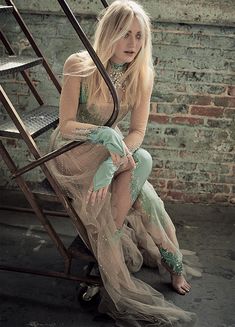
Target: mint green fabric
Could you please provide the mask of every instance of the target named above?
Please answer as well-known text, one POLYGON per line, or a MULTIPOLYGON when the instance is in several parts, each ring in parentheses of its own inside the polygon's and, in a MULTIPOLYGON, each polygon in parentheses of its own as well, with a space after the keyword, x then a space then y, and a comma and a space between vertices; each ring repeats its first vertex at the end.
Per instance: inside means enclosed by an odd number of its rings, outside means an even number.
POLYGON ((93 181, 94 187, 94 191, 97 191, 102 188, 110 184, 116 171, 118 170, 118 168, 113 162, 111 157, 110 157, 104 161, 99 167, 94 177, 93 181))
POLYGON ((124 145, 122 139, 122 137, 113 129, 109 127, 103 126, 105 127, 99 127, 94 129, 90 131, 87 137, 92 143, 104 145, 109 151, 120 155, 120 156, 124 156, 125 154, 124 145))
POLYGON ((80 89, 80 93, 79 102, 81 104, 86 104, 87 102, 87 94, 86 85, 85 87, 84 83, 81 83, 80 89))
MULTIPOLYGON (((132 204, 135 201, 142 187, 149 176, 152 168, 152 157, 145 149, 139 148, 133 155, 137 168, 133 169, 131 182, 131 186, 132 204)), ((95 175, 93 180, 94 184, 94 191, 97 191, 102 188, 108 185, 112 182, 113 177, 118 168, 113 162, 111 157, 107 158, 99 167, 95 175)))
POLYGON ((151 172, 152 168, 152 158, 149 152, 141 148, 139 148, 133 155, 133 157, 136 163, 136 169, 134 169, 132 173, 131 186, 132 203, 135 203, 134 202, 139 194, 145 182, 148 178, 151 172))

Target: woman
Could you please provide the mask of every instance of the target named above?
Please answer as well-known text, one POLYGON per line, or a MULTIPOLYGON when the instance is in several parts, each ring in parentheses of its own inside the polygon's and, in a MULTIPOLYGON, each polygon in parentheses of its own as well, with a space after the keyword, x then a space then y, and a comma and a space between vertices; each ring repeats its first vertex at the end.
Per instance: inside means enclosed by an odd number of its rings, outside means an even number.
POLYGON ((149 106, 153 83, 153 67, 151 53, 151 35, 149 18, 141 6, 132 1, 115 1, 101 14, 95 35, 94 48, 110 76, 116 89, 120 102, 120 111, 116 121, 111 128, 103 126, 112 114, 113 103, 107 87, 86 51, 71 55, 65 62, 63 87, 60 102, 60 116, 58 128, 54 131, 52 139, 52 149, 58 148, 72 140, 85 140, 84 144, 60 156, 51 163, 52 170, 60 184, 73 200, 73 205, 82 220, 87 232, 93 253, 97 260, 104 287, 99 310, 109 313, 116 321, 118 326, 168 326, 175 322, 182 326, 183 322, 192 322, 195 316, 166 302, 162 295, 148 285, 132 277, 129 272, 137 272, 144 263, 163 271, 163 267, 170 272, 173 287, 180 295, 189 292, 191 286, 185 281, 182 259, 175 233, 175 228, 165 210, 162 202, 147 179, 152 169, 152 159, 148 152, 140 148, 144 137, 149 114, 149 106), (130 112, 130 126, 128 135, 124 137, 116 125, 130 112))

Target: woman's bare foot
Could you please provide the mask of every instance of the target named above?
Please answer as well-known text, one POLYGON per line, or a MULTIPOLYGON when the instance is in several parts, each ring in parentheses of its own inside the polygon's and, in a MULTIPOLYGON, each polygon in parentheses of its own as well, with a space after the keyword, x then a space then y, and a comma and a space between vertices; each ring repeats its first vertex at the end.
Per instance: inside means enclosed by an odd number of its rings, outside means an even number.
POLYGON ((171 278, 172 286, 178 294, 183 295, 184 295, 190 291, 192 285, 188 284, 183 275, 171 274, 171 278))

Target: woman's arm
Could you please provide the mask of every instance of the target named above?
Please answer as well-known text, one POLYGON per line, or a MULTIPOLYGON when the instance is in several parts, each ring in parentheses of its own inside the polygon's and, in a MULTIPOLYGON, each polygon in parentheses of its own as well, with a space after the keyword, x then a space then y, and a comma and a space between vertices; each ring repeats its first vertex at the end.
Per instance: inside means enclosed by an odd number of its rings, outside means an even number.
POLYGON ((79 77, 77 72, 79 67, 79 58, 77 54, 72 54, 66 61, 64 67, 64 77, 63 86, 60 99, 60 103, 59 126, 61 134, 64 138, 71 140, 87 140, 93 143, 101 144, 105 146, 110 152, 123 156, 125 155, 124 145, 122 141, 122 137, 113 129, 106 126, 99 126, 92 124, 83 123, 76 121, 78 107, 79 105, 79 99, 81 83, 81 78, 79 77))
POLYGON ((63 85, 60 100, 59 125, 60 131, 63 137, 70 139, 73 139, 79 136, 79 130, 81 130, 81 135, 84 130, 84 137, 86 131, 97 128, 97 126, 92 124, 81 123, 76 120, 79 103, 79 99, 81 83, 81 77, 77 76, 77 72, 79 67, 79 58, 77 54, 73 54, 65 61, 63 72, 64 76, 63 81, 63 85))
POLYGON ((126 145, 131 153, 132 153, 141 146, 142 143, 145 135, 148 120, 149 114, 150 102, 153 85, 153 74, 151 74, 150 80, 149 78, 148 86, 145 93, 143 93, 142 99, 139 105, 138 106, 133 108, 131 114, 131 118, 129 130, 129 133, 123 140, 126 145))

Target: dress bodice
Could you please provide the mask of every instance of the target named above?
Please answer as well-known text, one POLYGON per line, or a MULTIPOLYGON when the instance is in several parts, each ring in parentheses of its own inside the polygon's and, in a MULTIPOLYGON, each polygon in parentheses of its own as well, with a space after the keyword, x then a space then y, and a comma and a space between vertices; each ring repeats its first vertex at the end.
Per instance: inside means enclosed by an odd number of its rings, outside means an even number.
MULTIPOLYGON (((86 86, 82 83, 81 83, 79 99, 79 102, 77 114, 77 121, 78 121, 82 123, 87 123, 97 125, 104 125, 109 119, 112 114, 113 110, 113 102, 105 103, 101 106, 98 107, 94 105, 90 106, 87 105, 87 97, 86 86)), ((127 105, 120 104, 120 108, 118 116, 114 124, 115 125, 123 119, 127 114, 130 109, 127 105)))

